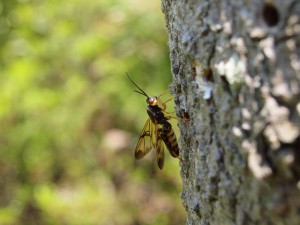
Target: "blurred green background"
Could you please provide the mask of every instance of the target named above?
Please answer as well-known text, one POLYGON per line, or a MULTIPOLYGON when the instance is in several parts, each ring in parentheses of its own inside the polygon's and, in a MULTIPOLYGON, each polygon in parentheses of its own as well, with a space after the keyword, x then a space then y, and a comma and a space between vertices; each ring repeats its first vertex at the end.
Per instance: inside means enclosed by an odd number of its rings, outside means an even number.
POLYGON ((119 0, 72 0, 1 0, 0 5, 0 176, 0 225, 52 224, 56 225, 96 225, 181 224, 185 224, 185 213, 180 200, 181 182, 179 174, 179 163, 166 152, 165 170, 159 171, 152 154, 140 161, 135 161, 133 155, 136 142, 147 118, 145 97, 132 92, 134 88, 125 75, 126 71, 150 95, 156 95, 166 91, 171 80, 165 24, 159 1, 119 0))

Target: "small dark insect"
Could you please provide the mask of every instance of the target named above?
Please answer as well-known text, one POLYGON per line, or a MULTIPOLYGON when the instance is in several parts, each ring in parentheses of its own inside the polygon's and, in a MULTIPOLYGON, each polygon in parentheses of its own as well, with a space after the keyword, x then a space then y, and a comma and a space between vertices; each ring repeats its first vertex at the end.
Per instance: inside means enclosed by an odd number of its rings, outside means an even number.
POLYGON ((146 101, 148 105, 146 109, 149 116, 140 135, 137 145, 135 149, 135 158, 139 160, 143 158, 152 149, 156 149, 157 157, 157 163, 159 168, 162 169, 164 165, 164 147, 163 142, 169 151, 171 155, 175 158, 179 158, 179 149, 177 140, 171 124, 167 121, 173 117, 165 115, 166 103, 172 99, 169 99, 163 103, 159 97, 149 97, 130 77, 126 72, 127 76, 130 80, 139 90, 133 90, 136 92, 147 97, 146 101))

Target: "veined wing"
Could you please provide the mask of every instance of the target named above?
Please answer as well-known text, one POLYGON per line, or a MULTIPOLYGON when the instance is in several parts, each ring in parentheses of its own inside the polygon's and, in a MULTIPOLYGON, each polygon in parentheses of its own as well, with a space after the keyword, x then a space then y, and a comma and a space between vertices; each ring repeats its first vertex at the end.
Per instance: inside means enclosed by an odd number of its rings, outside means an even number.
POLYGON ((157 163, 159 168, 162 169, 163 169, 164 163, 165 154, 164 153, 164 146, 163 139, 161 137, 161 129, 157 129, 156 140, 156 145, 157 159, 157 163))
POLYGON ((135 149, 135 158, 137 159, 141 159, 152 149, 154 145, 155 131, 155 127, 150 118, 148 118, 145 124, 138 141, 137 145, 135 149))

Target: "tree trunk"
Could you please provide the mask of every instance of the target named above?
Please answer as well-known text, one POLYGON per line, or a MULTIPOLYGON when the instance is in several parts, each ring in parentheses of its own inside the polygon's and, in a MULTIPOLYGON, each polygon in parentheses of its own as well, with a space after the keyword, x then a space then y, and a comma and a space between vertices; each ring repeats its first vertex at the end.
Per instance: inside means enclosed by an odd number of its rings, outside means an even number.
POLYGON ((196 1, 162 0, 162 10, 165 15, 169 38, 170 56, 174 81, 170 88, 175 100, 177 115, 183 119, 179 121, 181 135, 180 140, 181 174, 183 181, 183 191, 181 197, 187 212, 187 224, 244 224, 300 224, 300 153, 299 120, 300 108, 299 98, 300 90, 300 63, 299 59, 300 29, 299 21, 300 4, 298 0, 235 1, 201 0, 196 1))

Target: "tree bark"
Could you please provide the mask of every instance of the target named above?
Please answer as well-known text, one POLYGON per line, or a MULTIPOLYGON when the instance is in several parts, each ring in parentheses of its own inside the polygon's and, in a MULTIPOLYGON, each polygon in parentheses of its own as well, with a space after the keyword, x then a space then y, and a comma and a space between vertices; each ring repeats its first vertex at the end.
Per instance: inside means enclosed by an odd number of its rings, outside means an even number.
POLYGON ((170 0, 162 0, 162 10, 165 16, 169 39, 170 57, 174 81, 170 88, 175 100, 177 115, 182 118, 179 123, 181 133, 180 142, 181 174, 183 182, 182 200, 187 213, 187 224, 290 224, 300 224, 300 146, 299 123, 300 105, 299 101, 300 89, 300 63, 299 59, 300 29, 299 21, 300 5, 299 0, 234 1, 200 0, 196 1, 170 0))

